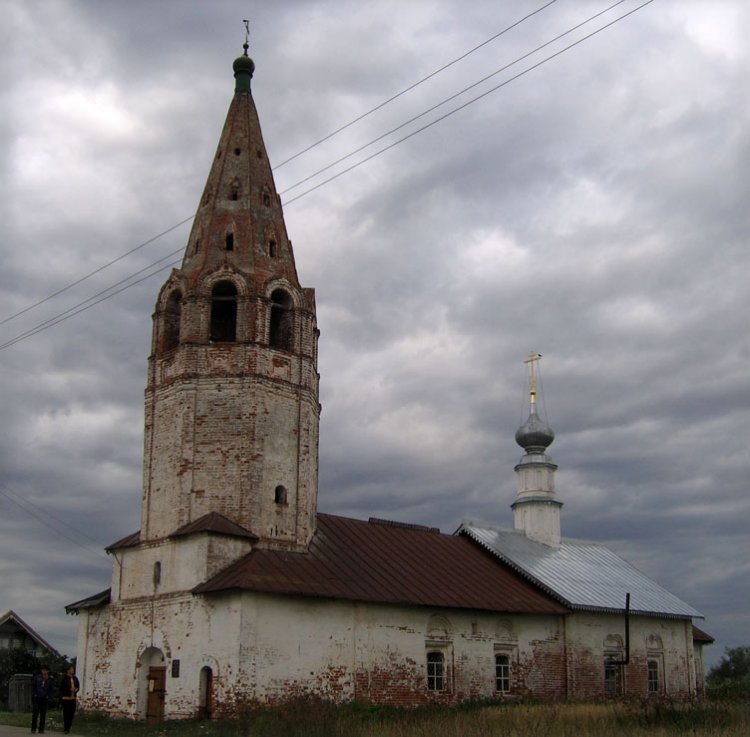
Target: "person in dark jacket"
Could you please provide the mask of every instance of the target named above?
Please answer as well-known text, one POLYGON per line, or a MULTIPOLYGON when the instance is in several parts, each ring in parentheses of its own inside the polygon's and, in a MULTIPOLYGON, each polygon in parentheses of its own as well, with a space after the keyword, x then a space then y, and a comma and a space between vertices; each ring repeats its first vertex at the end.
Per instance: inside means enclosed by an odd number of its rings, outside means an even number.
POLYGON ((31 733, 37 733, 37 727, 40 734, 45 732, 46 715, 48 703, 53 694, 53 685, 52 680, 49 676, 49 670, 46 665, 42 665, 39 673, 35 674, 32 681, 32 718, 31 733))
POLYGON ((67 670, 61 681, 59 689, 63 715, 63 725, 65 734, 69 734, 72 724, 76 709, 77 700, 77 694, 79 690, 79 681, 75 674, 75 668, 71 665, 67 670))

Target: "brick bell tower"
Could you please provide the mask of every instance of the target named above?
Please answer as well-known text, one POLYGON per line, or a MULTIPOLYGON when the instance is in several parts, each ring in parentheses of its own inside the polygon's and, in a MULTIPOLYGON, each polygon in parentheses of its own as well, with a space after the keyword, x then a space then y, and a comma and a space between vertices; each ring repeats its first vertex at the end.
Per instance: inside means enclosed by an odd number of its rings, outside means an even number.
POLYGON ((314 533, 317 502, 319 415, 315 290, 301 287, 250 88, 255 65, 246 52, 234 62, 235 91, 180 268, 173 271, 159 293, 153 318, 153 334, 145 401, 145 441, 140 543, 156 543, 187 527, 233 523, 257 536, 257 546, 304 550, 314 533))

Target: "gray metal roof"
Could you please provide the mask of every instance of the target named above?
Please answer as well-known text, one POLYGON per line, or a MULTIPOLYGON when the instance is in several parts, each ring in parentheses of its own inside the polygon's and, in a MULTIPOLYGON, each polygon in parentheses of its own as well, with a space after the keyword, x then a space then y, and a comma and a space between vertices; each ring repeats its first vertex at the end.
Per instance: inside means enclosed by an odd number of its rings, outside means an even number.
POLYGON ((626 594, 631 593, 631 611, 643 614, 685 618, 702 617, 700 613, 660 586, 630 564, 600 543, 563 538, 559 548, 551 547, 530 539, 521 531, 500 529, 464 521, 457 534, 465 534, 496 555, 523 575, 530 579, 574 609, 617 611, 624 611, 626 594))

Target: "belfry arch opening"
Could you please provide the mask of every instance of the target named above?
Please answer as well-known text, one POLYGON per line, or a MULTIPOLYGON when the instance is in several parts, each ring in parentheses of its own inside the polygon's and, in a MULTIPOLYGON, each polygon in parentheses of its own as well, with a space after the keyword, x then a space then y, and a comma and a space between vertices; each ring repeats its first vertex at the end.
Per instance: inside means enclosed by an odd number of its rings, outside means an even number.
POLYGON ((228 281, 223 281, 216 284, 212 290, 210 336, 210 342, 234 342, 236 338, 237 304, 237 291, 235 285, 228 281))
POLYGON ((294 343, 292 301, 290 295, 282 289, 275 289, 271 296, 271 309, 269 333, 269 346, 283 350, 292 351, 294 343))
POLYGON ((162 347, 165 352, 174 349, 179 344, 182 304, 182 293, 178 290, 174 290, 170 294, 167 300, 164 315, 164 322, 162 347))

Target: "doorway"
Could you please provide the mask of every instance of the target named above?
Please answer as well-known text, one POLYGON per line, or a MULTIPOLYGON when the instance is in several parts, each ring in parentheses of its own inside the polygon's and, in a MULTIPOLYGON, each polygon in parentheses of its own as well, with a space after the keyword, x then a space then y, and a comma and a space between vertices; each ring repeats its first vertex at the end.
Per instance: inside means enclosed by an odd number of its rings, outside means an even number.
POLYGON ((148 671, 147 688, 146 721, 149 723, 161 722, 164 717, 164 711, 166 676, 166 666, 150 666, 148 671))
POLYGON ((204 719, 211 719, 213 715, 213 706, 214 702, 213 691, 213 676, 212 669, 205 665, 200 672, 199 708, 198 713, 199 718, 204 719))

